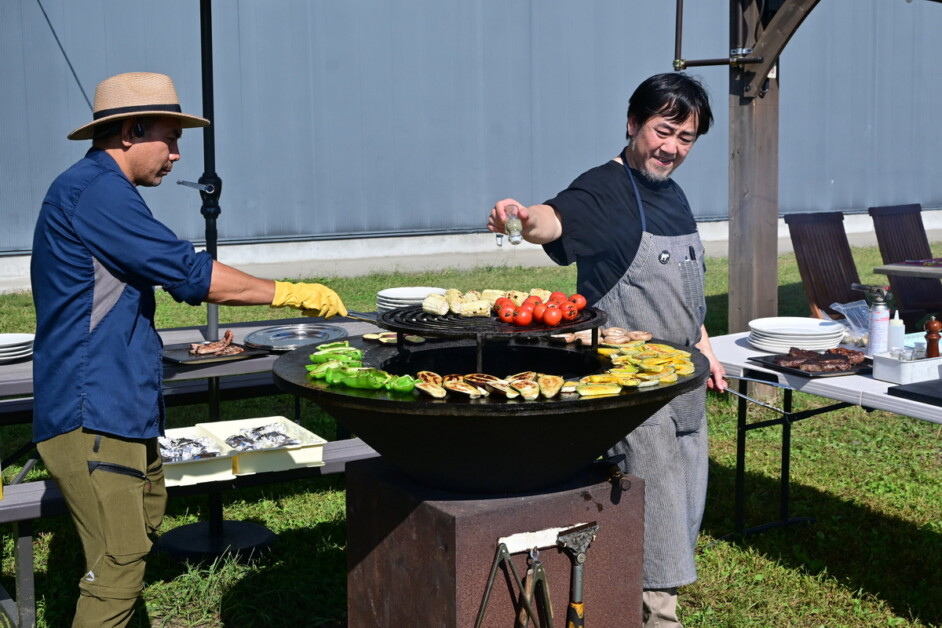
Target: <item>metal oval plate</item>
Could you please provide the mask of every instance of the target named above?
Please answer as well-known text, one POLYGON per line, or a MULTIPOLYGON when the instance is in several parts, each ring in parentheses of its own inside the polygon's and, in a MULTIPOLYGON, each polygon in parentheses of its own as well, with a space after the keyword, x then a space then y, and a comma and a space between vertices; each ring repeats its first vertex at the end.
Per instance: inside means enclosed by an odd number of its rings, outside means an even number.
POLYGON ((318 324, 308 324, 303 323, 268 327, 251 333, 246 336, 244 344, 250 347, 264 349, 271 351, 290 351, 306 345, 326 343, 346 338, 348 334, 346 330, 337 326, 318 324))

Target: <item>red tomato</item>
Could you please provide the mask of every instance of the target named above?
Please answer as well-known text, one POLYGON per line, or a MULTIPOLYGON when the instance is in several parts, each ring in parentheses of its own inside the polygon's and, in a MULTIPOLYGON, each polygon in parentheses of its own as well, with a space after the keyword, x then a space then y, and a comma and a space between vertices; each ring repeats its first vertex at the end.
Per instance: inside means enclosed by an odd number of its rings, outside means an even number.
POLYGON ((504 306, 499 310, 498 314, 498 318, 502 321, 508 323, 512 323, 514 318, 515 309, 511 306, 504 306))
POLYGON ((568 300, 568 296, 564 293, 560 291, 557 291, 550 294, 549 301, 563 302, 568 300))
POLYGON ((542 303, 542 299, 539 297, 535 295, 531 295, 526 298, 523 302, 524 304, 528 303, 532 303, 535 307, 538 304, 542 303))
POLYGON ((553 327, 559 324, 563 315, 562 310, 556 307, 548 307, 543 314, 543 324, 553 327))
POLYGON ((513 316, 513 323, 518 326, 529 326, 532 321, 532 311, 527 308, 518 308, 513 316))
POLYGON ((538 322, 542 322, 544 314, 547 308, 546 304, 540 303, 535 305, 533 311, 533 318, 538 322))
POLYGON ((569 301, 574 304, 579 311, 583 310, 587 304, 587 299, 582 295, 577 293, 569 296, 569 301))
POLYGON ((520 310, 526 310, 531 312, 534 310, 535 306, 532 302, 523 302, 523 303, 515 309, 520 310))
POLYGON ((502 308, 508 305, 511 307, 516 307, 513 301, 507 297, 500 297, 494 301, 494 309, 499 312, 502 308))
POLYGON ((576 319, 579 315, 579 312, 575 305, 569 302, 561 304, 560 309, 563 319, 568 321, 576 319))

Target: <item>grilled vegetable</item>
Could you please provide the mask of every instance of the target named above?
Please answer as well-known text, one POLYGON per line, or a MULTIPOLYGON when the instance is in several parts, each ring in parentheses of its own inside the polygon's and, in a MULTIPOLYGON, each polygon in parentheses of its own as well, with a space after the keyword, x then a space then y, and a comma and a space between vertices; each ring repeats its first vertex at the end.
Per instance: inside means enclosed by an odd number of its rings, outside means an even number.
POLYGON ((484 373, 472 373, 464 375, 464 380, 469 384, 480 387, 484 387, 488 383, 501 380, 496 376, 484 373))
POLYGON ((507 381, 512 382, 518 380, 527 380, 534 381, 538 378, 538 373, 534 371, 525 371, 509 376, 505 378, 507 381))
POLYGON ((424 370, 419 372, 415 375, 419 380, 439 386, 441 386, 443 380, 442 376, 438 374, 431 371, 424 370))
POLYGON ((450 312, 454 314, 460 314, 461 308, 465 301, 461 292, 456 289, 447 289, 444 296, 448 304, 450 312))
POLYGON ((445 377, 442 385, 446 390, 464 394, 473 399, 482 396, 482 392, 477 386, 473 386, 465 382, 459 374, 455 380, 455 376, 447 376, 445 377))
POLYGON ((621 386, 617 384, 581 384, 577 386, 577 393, 583 397, 591 397, 607 395, 615 395, 621 393, 621 386))
POLYGON ((518 306, 522 304, 523 302, 529 295, 525 292, 514 290, 509 291, 507 296, 518 306))
POLYGON ((435 294, 430 294, 423 300, 422 305, 423 311, 426 313, 440 316, 449 313, 449 304, 443 295, 435 294))
POLYGON ((526 400, 534 400, 538 398, 540 392, 540 388, 536 381, 530 380, 519 379, 510 382, 511 387, 515 389, 526 400))
POLYGON ((492 307, 497 299, 506 296, 507 292, 500 290, 486 289, 481 292, 481 298, 489 302, 492 307))
POLYGON ((414 390, 416 383, 412 377, 408 375, 404 375, 400 376, 390 376, 383 386, 388 390, 401 393, 408 393, 414 390))
POLYGON ((539 297, 543 303, 546 303, 549 299, 552 293, 548 290, 536 288, 534 288, 529 291, 529 295, 534 295, 539 297))
POLYGON ((481 299, 471 301, 467 301, 461 304, 458 312, 461 316, 468 317, 486 317, 491 315, 491 305, 488 301, 481 299))
POLYGON ((564 382, 563 378, 558 376, 543 374, 538 377, 537 382, 541 394, 546 398, 551 398, 557 395, 560 391, 564 382))
POLYGON ((462 295, 463 299, 466 303, 469 302, 480 300, 483 298, 481 293, 476 290, 469 290, 462 295))
POLYGON ((437 384, 420 380, 415 382, 415 388, 425 394, 435 398, 446 398, 447 392, 444 388, 437 384))
POLYGON ((521 394, 505 381, 501 380, 486 382, 485 387, 486 389, 496 394, 500 395, 509 399, 513 399, 518 397, 521 394))

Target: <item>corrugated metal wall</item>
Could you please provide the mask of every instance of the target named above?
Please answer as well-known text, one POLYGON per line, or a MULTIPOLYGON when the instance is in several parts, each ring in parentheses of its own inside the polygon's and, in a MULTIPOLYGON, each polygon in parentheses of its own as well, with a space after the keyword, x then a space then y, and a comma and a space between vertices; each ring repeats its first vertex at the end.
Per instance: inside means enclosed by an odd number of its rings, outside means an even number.
MULTIPOLYGON (((302 239, 482 229, 488 207, 504 195, 535 203, 550 197, 583 170, 614 156, 623 145, 626 100, 637 83, 652 73, 672 70, 675 3, 657 0, 221 0, 214 3, 216 169, 224 182, 218 227, 221 241, 302 239)), ((931 117, 942 87, 932 65, 941 56, 942 4, 896 0, 825 0, 815 9, 789 45, 781 62, 781 211, 862 210, 869 205, 917 201, 928 207, 942 206, 933 157, 942 129, 931 117)), ((88 144, 66 141, 65 134, 89 119, 95 84, 106 76, 125 71, 160 71, 173 75, 186 111, 201 113, 199 0, 174 0, 156 5, 135 0, 2 0, 0 8, 0 123, 7 150, 0 152, 0 252, 29 251, 34 218, 50 180, 83 154, 88 144)), ((723 218, 727 215, 728 122, 727 69, 695 68, 713 93, 716 124, 678 174, 700 219, 723 218)), ((173 184, 178 179, 197 180, 203 171, 200 131, 187 131, 182 144, 184 158, 161 188, 143 191, 154 212, 185 238, 202 240, 204 226, 197 192, 173 184)), ((687 59, 723 57, 728 52, 728 3, 724 1, 686 3, 684 54, 687 59)))

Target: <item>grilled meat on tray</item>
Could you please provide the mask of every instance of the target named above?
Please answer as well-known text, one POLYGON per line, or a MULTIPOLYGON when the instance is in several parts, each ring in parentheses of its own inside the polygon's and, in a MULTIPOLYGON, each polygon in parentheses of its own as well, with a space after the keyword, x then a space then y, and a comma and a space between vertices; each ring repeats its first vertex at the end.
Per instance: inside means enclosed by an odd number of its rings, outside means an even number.
POLYGON ((838 347, 822 353, 795 348, 791 348, 788 354, 776 355, 772 361, 776 365, 789 368, 793 368, 812 373, 835 372, 846 371, 863 362, 865 356, 863 352, 838 347))
POLYGON ((243 352, 244 350, 241 346, 231 345, 234 335, 231 330, 227 330, 222 339, 213 342, 203 343, 191 343, 189 353, 197 355, 211 355, 215 356, 222 355, 235 355, 243 352))

